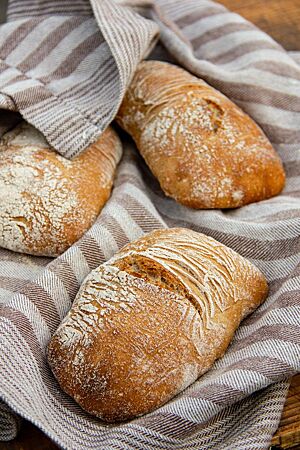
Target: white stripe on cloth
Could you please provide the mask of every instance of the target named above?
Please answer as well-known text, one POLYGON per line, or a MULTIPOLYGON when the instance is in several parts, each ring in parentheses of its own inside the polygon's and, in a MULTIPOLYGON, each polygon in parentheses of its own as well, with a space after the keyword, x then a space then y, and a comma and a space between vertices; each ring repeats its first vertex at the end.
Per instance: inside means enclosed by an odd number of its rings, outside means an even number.
MULTIPOLYGON (((94 18, 89 18, 73 30, 65 37, 60 42, 46 57, 42 59, 40 63, 27 73, 28 76, 33 76, 37 78, 48 76, 56 70, 60 66, 63 64, 66 57, 88 38, 94 34, 98 30, 94 18)), ((52 18, 47 18, 44 26, 50 35, 56 31, 51 29, 51 24, 47 22, 54 19, 52 18)), ((57 26, 58 26, 66 20, 65 16, 59 18, 53 17, 58 21, 57 26)), ((44 37, 47 37, 44 29, 44 37)))
POLYGON ((76 278, 78 282, 78 285, 82 283, 84 279, 90 271, 87 261, 79 247, 75 245, 73 245, 66 254, 63 255, 63 260, 66 260, 71 267, 76 278))
MULTIPOLYGON (((235 335, 235 341, 242 340, 249 336, 262 327, 266 326, 279 325, 293 325, 298 326, 300 321, 296 318, 300 316, 300 306, 295 306, 288 308, 280 308, 269 311, 261 318, 256 321, 255 323, 248 326, 244 324, 238 329, 235 335)), ((300 282, 298 286, 299 289, 300 282)))
MULTIPOLYGON (((254 30, 242 30, 229 33, 224 36, 211 40, 197 47, 197 54, 200 57, 205 57, 205 55, 210 58, 218 57, 227 52, 230 51, 234 52, 239 46, 246 43, 250 43, 261 42, 262 38, 261 34, 254 30)), ((262 37, 264 41, 271 43, 275 46, 274 41, 266 35, 262 37)))
MULTIPOLYGON (((250 115, 255 114, 256 120, 260 122, 262 125, 266 124, 276 126, 281 120, 283 118, 285 122, 285 129, 290 130, 299 130, 300 116, 300 112, 293 112, 278 108, 275 108, 271 106, 251 102, 247 102, 247 110, 250 115)), ((239 101, 239 107, 240 105, 243 109, 244 101, 239 101)))
POLYGON ((56 17, 54 16, 40 22, 36 26, 19 44, 7 57, 6 62, 12 66, 21 64, 35 49, 40 46, 47 36, 47 32, 49 34, 55 33, 56 28, 58 28, 65 21, 65 17, 56 17))
MULTIPOLYGON (((0 97, 6 107, 19 108, 23 116, 44 132, 50 143, 66 156, 71 157, 83 150, 112 120, 138 62, 149 50, 160 26, 162 42, 179 64, 208 81, 236 100, 262 125, 272 130, 272 138, 288 168, 289 175, 284 193, 278 197, 232 211, 195 211, 179 205, 163 196, 150 176, 146 178, 133 146, 127 143, 127 148, 116 179, 114 192, 96 222, 80 241, 46 267, 46 261, 31 270, 30 263, 37 264, 30 256, 19 265, 13 254, 0 253, 0 276, 7 277, 7 284, 0 288, 0 355, 6 356, 6 365, 0 356, 0 390, 2 398, 13 410, 37 425, 63 448, 90 449, 185 449, 200 448, 204 450, 267 448, 278 422, 287 387, 284 381, 273 386, 273 380, 283 380, 299 368, 300 329, 298 300, 299 282, 299 252, 297 245, 300 232, 299 181, 300 146, 296 136, 298 117, 297 111, 300 94, 300 69, 296 63, 297 55, 289 55, 274 44, 275 50, 269 48, 273 41, 236 14, 228 13, 224 7, 207 0, 157 0, 160 10, 160 19, 153 14, 157 24, 110 0, 91 0, 95 15, 94 20, 88 16, 88 9, 83 8, 81 24, 65 32, 54 48, 39 48, 55 31, 72 10, 83 7, 80 1, 72 4, 42 0, 14 1, 11 9, 19 18, 26 4, 29 14, 39 14, 31 23, 33 27, 22 41, 16 42, 26 27, 26 20, 13 21, 0 28, 0 39, 11 50, 0 71, 0 97), (79 285, 90 269, 114 255, 121 245, 151 230, 168 226, 184 226, 216 236, 242 254, 248 254, 272 281, 270 297, 241 327, 226 354, 208 373, 178 397, 149 415, 118 426, 105 427, 96 419, 84 413, 75 402, 60 390, 46 363, 45 350, 50 336, 71 305, 79 285), (7 68, 8 61, 13 64, 33 65, 27 71, 28 80, 16 67, 7 68), (243 31, 228 32, 224 26, 240 24, 243 31), (54 28, 41 36, 42 23, 52 23, 54 28), (40 11, 54 12, 57 7, 57 17, 44 18, 40 11), (261 70, 254 64, 267 61, 268 70, 261 70), (181 37, 180 32, 198 48, 192 49, 181 37), (14 294, 10 282, 15 278, 19 286, 14 294), (2 87, 15 77, 19 77, 18 82, 2 87), (93 37, 99 26, 99 42, 93 37), (280 60, 280 76, 275 66, 280 60), (196 58, 204 53, 208 60, 196 58), (71 55, 73 59, 69 64, 65 63, 71 55), (277 333, 272 335, 272 327, 276 327, 277 333)), ((5 423, 5 431, 0 430, 0 439, 12 437, 16 432, 12 414, 0 406, 0 423, 5 423)))
MULTIPOLYGON (((6 306, 14 309, 17 311, 21 310, 23 315, 28 318, 34 332, 34 336, 38 341, 43 350, 51 337, 51 333, 49 327, 40 312, 36 305, 31 301, 25 295, 21 294, 17 294, 12 297, 8 300, 10 301, 6 303, 6 306)), ((8 327, 12 327, 12 322, 9 322, 8 327)))
MULTIPOLYGON (((239 15, 227 12, 219 12, 218 14, 214 14, 208 17, 198 19, 197 21, 193 23, 183 27, 182 30, 184 33, 191 41, 199 38, 209 31, 213 30, 228 24, 243 24, 247 22, 239 15)), ((201 9, 198 10, 201 11, 201 9)))

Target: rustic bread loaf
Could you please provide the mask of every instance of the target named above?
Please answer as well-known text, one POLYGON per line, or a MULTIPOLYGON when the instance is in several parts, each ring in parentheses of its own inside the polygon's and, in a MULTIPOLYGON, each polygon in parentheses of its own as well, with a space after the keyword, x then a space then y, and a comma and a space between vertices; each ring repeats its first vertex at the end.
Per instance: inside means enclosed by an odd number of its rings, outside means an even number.
POLYGON ((183 228, 176 228, 155 231, 128 245, 113 258, 90 273, 83 283, 70 311, 52 338, 48 348, 48 360, 54 374, 64 391, 70 395, 87 411, 109 422, 125 420, 144 414, 163 404, 184 389, 210 368, 216 359, 223 355, 242 319, 256 308, 266 297, 268 288, 265 278, 256 267, 235 252, 210 237, 183 228))
POLYGON ((195 208, 234 208, 271 197, 279 193, 284 186, 285 176, 281 162, 272 146, 262 131, 252 119, 227 98, 201 80, 182 69, 167 63, 155 61, 145 61, 140 64, 128 89, 117 116, 117 121, 134 139, 138 148, 166 195, 172 197, 180 203, 195 208))
POLYGON ((0 246, 14 251, 36 255, 53 256, 59 255, 83 235, 86 230, 91 226, 110 195, 117 164, 120 159, 122 150, 120 140, 114 131, 110 128, 106 130, 98 141, 87 148, 82 154, 70 161, 59 155, 48 145, 42 134, 29 124, 23 122, 5 135, 0 142, 0 246))

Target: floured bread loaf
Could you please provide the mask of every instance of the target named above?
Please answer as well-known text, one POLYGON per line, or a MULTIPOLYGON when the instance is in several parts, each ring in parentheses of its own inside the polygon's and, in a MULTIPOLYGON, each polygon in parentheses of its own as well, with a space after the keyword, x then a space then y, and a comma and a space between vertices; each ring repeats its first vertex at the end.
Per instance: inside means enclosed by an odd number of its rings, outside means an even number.
POLYGON ((183 228, 176 228, 155 231, 128 245, 113 258, 90 273, 83 283, 70 311, 52 338, 48 348, 48 360, 55 376, 64 390, 70 395, 87 411, 109 422, 125 420, 144 414, 160 406, 184 389, 210 368, 216 359, 223 355, 242 319, 256 308, 266 297, 268 289, 265 278, 256 267, 235 252, 210 237, 183 228))
POLYGON ((140 64, 128 89, 117 116, 118 123, 133 137, 140 152, 166 194, 183 204, 195 208, 234 208, 271 197, 279 193, 284 186, 285 176, 281 162, 272 146, 262 131, 253 120, 222 94, 191 74, 180 68, 167 63, 155 61, 145 61, 140 64))
POLYGON ((110 128, 106 130, 98 141, 90 146, 81 154, 71 161, 64 158, 51 149, 40 132, 27 123, 23 122, 5 135, 0 142, 0 246, 14 251, 36 255, 55 256, 60 254, 81 237, 86 230, 91 226, 110 195, 117 164, 120 159, 122 150, 120 140, 114 131, 110 128))

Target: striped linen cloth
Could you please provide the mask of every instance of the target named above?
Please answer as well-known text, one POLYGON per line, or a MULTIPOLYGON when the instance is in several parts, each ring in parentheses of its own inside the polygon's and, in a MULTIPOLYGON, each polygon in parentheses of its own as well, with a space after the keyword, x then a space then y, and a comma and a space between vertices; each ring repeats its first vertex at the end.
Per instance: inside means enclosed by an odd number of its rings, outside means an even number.
POLYGON ((19 255, 6 250, 0 252, 0 440, 11 440, 18 431, 21 416, 36 424, 61 447, 69 449, 154 449, 236 449, 267 449, 278 423, 288 387, 287 378, 300 370, 300 61, 298 53, 288 54, 267 35, 236 14, 213 2, 204 0, 178 0, 130 1, 135 10, 129 8, 129 2, 106 0, 72 0, 15 0, 10 2, 7 23, 0 28, 0 79, 1 133, 18 119, 17 111, 44 133, 50 143, 65 157, 73 157, 96 138, 113 118, 139 60, 149 55, 160 29, 160 42, 148 57, 174 61, 221 90, 253 117, 265 131, 283 160, 287 175, 287 182, 283 193, 277 197, 235 210, 198 211, 187 208, 164 196, 130 140, 123 136, 124 156, 118 170, 112 195, 95 223, 83 237, 59 258, 51 259, 19 255), (127 423, 107 426, 86 413, 70 398, 61 391, 47 366, 45 350, 51 336, 70 307, 80 285, 87 274, 128 242, 155 228, 183 226, 212 236, 252 261, 266 274, 270 285, 270 295, 261 307, 243 322, 225 356, 214 364, 211 370, 177 397, 152 413, 127 423))

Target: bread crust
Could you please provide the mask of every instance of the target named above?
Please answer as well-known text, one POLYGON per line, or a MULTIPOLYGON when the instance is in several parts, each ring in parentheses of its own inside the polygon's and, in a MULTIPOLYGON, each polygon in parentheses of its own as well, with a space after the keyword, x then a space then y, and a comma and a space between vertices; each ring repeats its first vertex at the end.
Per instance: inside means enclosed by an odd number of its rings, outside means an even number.
POLYGON ((203 81, 179 67, 161 61, 144 61, 139 65, 131 84, 128 89, 117 116, 117 121, 133 138, 142 156, 159 182, 164 193, 180 203, 196 209, 225 208, 234 208, 271 197, 280 193, 284 186, 285 176, 282 164, 279 157, 262 131, 252 119, 226 97, 203 81))
POLYGON ((155 231, 128 245, 113 258, 90 273, 81 288, 70 311, 52 338, 48 347, 48 360, 54 374, 64 391, 70 395, 87 411, 108 422, 127 420, 146 413, 160 406, 184 389, 210 368, 216 359, 224 354, 241 320, 258 306, 266 297, 268 289, 265 278, 256 267, 232 250, 209 237, 186 229, 176 228, 155 231))
POLYGON ((82 153, 70 161, 56 153, 48 144, 40 132, 27 123, 23 122, 3 137, 0 143, 0 246, 14 251, 36 255, 57 256, 63 252, 82 236, 87 229, 91 226, 110 195, 116 168, 121 156, 122 150, 121 143, 117 135, 112 128, 108 128, 103 134, 98 141, 91 145, 82 153))

